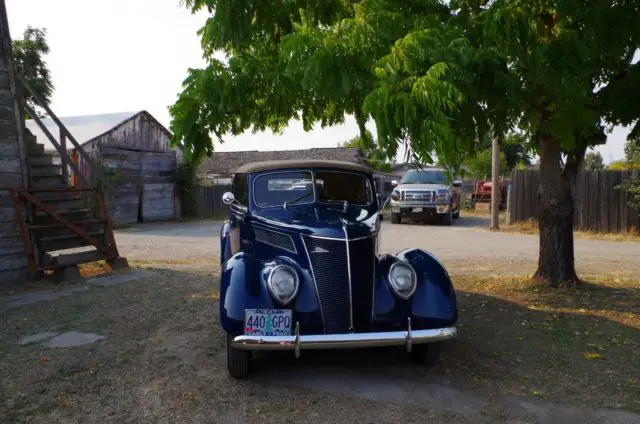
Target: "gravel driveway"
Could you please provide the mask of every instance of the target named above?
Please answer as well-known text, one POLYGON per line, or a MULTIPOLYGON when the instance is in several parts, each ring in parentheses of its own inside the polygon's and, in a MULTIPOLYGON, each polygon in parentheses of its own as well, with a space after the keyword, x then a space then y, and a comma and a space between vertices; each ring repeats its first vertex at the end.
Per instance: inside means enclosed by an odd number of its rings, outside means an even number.
MULTIPOLYGON (((451 227, 432 225, 410 224, 393 225, 388 222, 383 223, 382 252, 395 252, 411 247, 419 247, 429 251, 442 260, 452 274, 468 272, 482 272, 504 274, 525 274, 534 272, 537 262, 538 236, 491 232, 486 229, 486 219, 464 216, 451 227)), ((195 223, 172 223, 143 225, 116 233, 120 254, 131 260, 163 259, 168 260, 219 261, 219 235, 221 224, 217 222, 199 222, 195 223)), ((640 270, 637 266, 640 261, 640 244, 631 242, 619 242, 575 239, 575 254, 578 271, 582 276, 594 273, 611 272, 618 276, 640 277, 640 270)))

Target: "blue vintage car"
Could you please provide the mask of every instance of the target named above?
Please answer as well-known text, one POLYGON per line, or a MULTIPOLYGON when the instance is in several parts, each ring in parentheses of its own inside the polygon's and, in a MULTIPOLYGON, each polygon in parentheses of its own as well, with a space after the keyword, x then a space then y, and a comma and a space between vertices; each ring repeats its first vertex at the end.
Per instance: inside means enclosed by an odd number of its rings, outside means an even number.
POLYGON ((421 249, 408 249, 394 255, 378 253, 382 217, 374 188, 372 173, 367 167, 346 162, 311 160, 289 160, 251 163, 237 169, 231 191, 223 194, 223 202, 229 206, 229 215, 221 231, 221 286, 219 303, 221 324, 227 335, 227 364, 230 375, 237 378, 248 377, 253 350, 291 350, 298 358, 301 350, 393 346, 403 346, 418 363, 435 363, 440 356, 443 341, 456 336, 457 306, 455 293, 447 271, 433 255, 421 249))

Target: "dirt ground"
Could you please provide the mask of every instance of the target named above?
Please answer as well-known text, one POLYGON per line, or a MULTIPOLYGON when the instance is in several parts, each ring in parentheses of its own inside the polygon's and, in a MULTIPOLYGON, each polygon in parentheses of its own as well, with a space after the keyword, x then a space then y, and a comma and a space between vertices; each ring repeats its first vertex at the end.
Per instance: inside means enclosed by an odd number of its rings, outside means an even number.
POLYGON ((459 295, 461 337, 448 344, 439 366, 421 369, 406 360, 404 352, 394 349, 323 352, 304 352, 298 361, 287 353, 258 355, 255 373, 250 381, 235 381, 226 375, 224 335, 219 326, 217 307, 219 223, 205 223, 149 225, 117 232, 120 251, 135 266, 154 273, 121 285, 99 287, 77 282, 88 289, 58 299, 17 307, 0 307, 3 325, 0 331, 0 423, 48 423, 279 423, 283 422, 358 423, 539 423, 640 423, 640 280, 637 268, 640 258, 638 244, 576 240, 576 258, 581 274, 592 282, 579 292, 554 293, 531 287, 524 277, 535 268, 536 237, 491 233, 462 220, 453 227, 385 224, 382 250, 392 251, 414 246, 427 248, 442 259, 451 272, 459 295), (97 333, 105 338, 91 345, 54 350, 39 343, 18 344, 23 337, 39 333, 73 331, 97 333))

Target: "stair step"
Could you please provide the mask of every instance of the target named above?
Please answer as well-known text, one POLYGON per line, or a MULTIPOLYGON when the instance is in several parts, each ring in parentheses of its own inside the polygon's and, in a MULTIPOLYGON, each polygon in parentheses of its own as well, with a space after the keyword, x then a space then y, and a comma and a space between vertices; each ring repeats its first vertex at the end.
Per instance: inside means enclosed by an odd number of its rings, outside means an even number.
POLYGON ((104 260, 108 258, 105 254, 97 250, 89 250, 91 251, 54 255, 47 253, 44 256, 44 267, 48 269, 65 267, 79 264, 104 260))
POLYGON ((54 176, 33 176, 32 174, 31 179, 33 183, 33 188, 59 188, 57 187, 64 188, 69 186, 66 184, 62 181, 62 177, 60 175, 54 176))
POLYGON ((47 206, 56 210, 67 210, 82 209, 85 207, 84 198, 76 196, 60 197, 49 197, 41 198, 38 196, 39 200, 47 206))
MULTIPOLYGON (((65 220, 73 223, 75 221, 85 221, 94 218, 93 213, 90 209, 86 208, 79 208, 81 209, 57 210, 53 210, 58 214, 65 220)), ((36 214, 34 222, 35 225, 55 224, 59 222, 44 212, 36 208, 36 214)))
MULTIPOLYGON (((38 225, 29 225, 28 227, 32 234, 36 240, 42 238, 66 236, 75 236, 75 233, 69 228, 58 223, 52 223, 54 224, 38 225)), ((96 219, 87 219, 89 220, 72 222, 76 226, 90 233, 93 232, 101 232, 104 228, 104 221, 96 219)))
POLYGON ((41 166, 52 165, 54 164, 52 155, 44 154, 32 155, 30 154, 27 159, 28 163, 32 166, 41 166))
POLYGON ((47 177, 51 176, 61 178, 62 170, 60 166, 52 164, 48 165, 38 165, 30 164, 30 172, 32 177, 47 177))
POLYGON ((44 144, 37 143, 35 144, 28 144, 27 146, 28 150, 27 151, 29 156, 34 155, 43 155, 45 151, 44 144))
MULTIPOLYGON (((92 245, 72 232, 70 235, 50 237, 42 237, 39 241, 40 246, 43 253, 82 247, 89 246, 92 245)), ((91 237, 95 238, 104 243, 104 235, 103 231, 96 231, 88 233, 91 237)))

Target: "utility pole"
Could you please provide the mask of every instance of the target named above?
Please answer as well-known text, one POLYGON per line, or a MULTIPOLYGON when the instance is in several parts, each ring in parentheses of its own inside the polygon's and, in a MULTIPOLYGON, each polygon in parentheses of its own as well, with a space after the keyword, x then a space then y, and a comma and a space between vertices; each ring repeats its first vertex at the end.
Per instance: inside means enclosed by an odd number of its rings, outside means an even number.
POLYGON ((491 200, 491 222, 490 226, 491 230, 499 230, 499 209, 500 201, 499 197, 500 195, 498 183, 500 169, 499 162, 499 143, 498 136, 494 134, 492 141, 492 177, 491 200))

